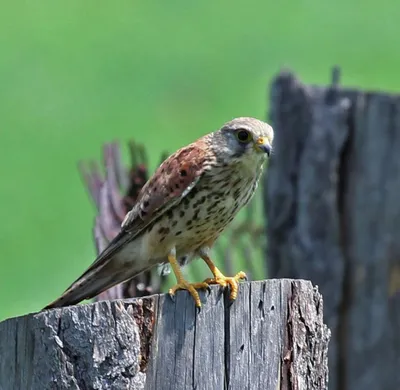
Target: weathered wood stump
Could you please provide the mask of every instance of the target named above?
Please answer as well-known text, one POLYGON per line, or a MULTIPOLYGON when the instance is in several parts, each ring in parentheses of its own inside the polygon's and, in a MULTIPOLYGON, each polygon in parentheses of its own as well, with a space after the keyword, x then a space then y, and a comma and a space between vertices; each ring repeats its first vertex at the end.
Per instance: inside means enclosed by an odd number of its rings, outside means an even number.
POLYGON ((178 292, 174 302, 167 295, 156 295, 138 299, 107 301, 52 310, 9 319, 0 323, 0 390, 92 389, 203 389, 207 390, 230 389, 272 390, 283 389, 326 389, 328 372, 327 363, 327 348, 330 332, 323 323, 322 297, 309 281, 282 279, 241 284, 238 299, 231 305, 219 287, 213 287, 210 295, 202 293, 203 308, 198 314, 187 292, 178 292))
POLYGON ((268 226, 268 262, 269 278, 304 278, 316 283, 324 297, 324 317, 332 333, 329 351, 330 390, 400 390, 400 96, 338 87, 336 75, 333 85, 325 87, 304 85, 290 72, 281 72, 271 85, 271 119, 275 132, 275 152, 270 162, 266 179, 265 201, 268 226))

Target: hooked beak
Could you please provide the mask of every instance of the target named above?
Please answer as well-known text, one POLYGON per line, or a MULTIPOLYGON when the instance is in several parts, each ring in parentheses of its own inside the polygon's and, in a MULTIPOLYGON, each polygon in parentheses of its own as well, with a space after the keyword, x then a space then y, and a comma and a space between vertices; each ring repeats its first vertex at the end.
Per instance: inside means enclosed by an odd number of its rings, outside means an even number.
POLYGON ((271 146, 268 141, 266 137, 259 137, 256 141, 254 146, 257 152, 262 153, 266 153, 268 156, 269 158, 271 151, 271 146))

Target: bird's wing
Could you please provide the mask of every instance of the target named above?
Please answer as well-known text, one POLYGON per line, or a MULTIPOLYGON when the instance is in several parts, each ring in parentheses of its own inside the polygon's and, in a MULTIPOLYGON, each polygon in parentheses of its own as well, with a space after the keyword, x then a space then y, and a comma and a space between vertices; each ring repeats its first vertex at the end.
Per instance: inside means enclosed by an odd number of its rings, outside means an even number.
POLYGON ((121 249, 124 245, 136 237, 171 208, 182 200, 196 185, 207 168, 208 157, 205 145, 198 141, 195 143, 179 150, 162 163, 153 176, 143 187, 138 196, 135 206, 127 215, 121 226, 121 231, 108 245, 92 264, 63 294, 60 298, 48 305, 45 309, 74 304, 84 299, 89 299, 111 287, 130 278, 144 270, 132 268, 128 274, 125 269, 115 273, 115 267, 110 261, 115 253, 121 249))
POLYGON ((88 275, 93 269, 99 267, 124 245, 135 238, 146 228, 153 223, 171 208, 182 200, 195 186, 204 172, 207 164, 207 154, 205 145, 197 142, 179 150, 163 162, 149 181, 143 187, 138 196, 136 204, 133 208, 126 216, 121 226, 121 231, 109 244, 82 276, 88 275))
POLYGON ((137 234, 176 204, 192 190, 204 172, 206 159, 206 150, 195 143, 179 150, 162 163, 153 176, 145 185, 140 192, 136 205, 127 215, 122 224, 122 229, 132 233, 137 234))

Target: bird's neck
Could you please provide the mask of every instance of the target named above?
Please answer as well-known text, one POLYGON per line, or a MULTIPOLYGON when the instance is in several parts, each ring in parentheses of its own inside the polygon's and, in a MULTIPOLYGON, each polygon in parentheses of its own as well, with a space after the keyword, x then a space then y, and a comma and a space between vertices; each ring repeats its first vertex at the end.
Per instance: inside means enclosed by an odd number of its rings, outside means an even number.
POLYGON ((253 158, 243 159, 240 163, 239 162, 240 166, 239 168, 243 176, 253 177, 256 180, 258 180, 262 172, 265 161, 265 158, 256 156, 258 157, 253 158))

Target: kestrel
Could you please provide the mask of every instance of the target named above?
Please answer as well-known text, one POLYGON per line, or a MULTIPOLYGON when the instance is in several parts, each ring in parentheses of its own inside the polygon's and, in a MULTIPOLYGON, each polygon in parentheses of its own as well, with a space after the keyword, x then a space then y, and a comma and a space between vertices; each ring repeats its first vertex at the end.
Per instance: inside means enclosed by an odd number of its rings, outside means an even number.
POLYGON ((188 290, 194 299, 196 306, 200 308, 201 304, 197 289, 209 288, 209 284, 217 284, 231 287, 230 299, 236 299, 238 291, 238 281, 246 276, 242 271, 232 277, 224 276, 209 257, 210 249, 215 241, 244 205, 250 201, 257 187, 264 163, 270 154, 274 135, 272 127, 266 123, 250 117, 241 117, 228 122, 220 129, 202 137, 193 143, 180 149, 165 160, 142 188, 135 204, 122 223, 120 232, 110 243, 89 268, 56 300, 48 305, 45 309, 72 305, 95 296, 107 289, 159 264, 169 263, 177 279, 177 284, 168 291, 173 296, 178 289, 188 290), (190 283, 184 279, 180 266, 187 263, 195 257, 203 258, 214 276, 199 283, 190 283))

